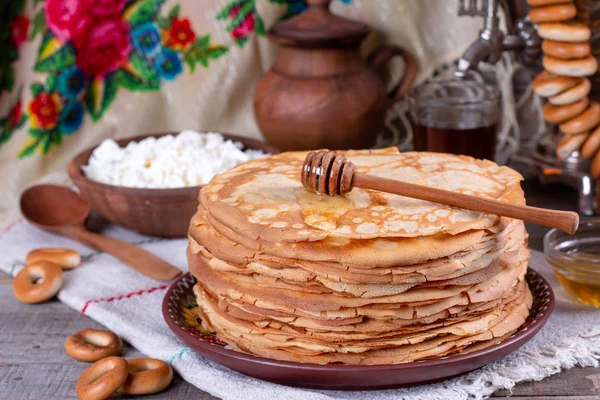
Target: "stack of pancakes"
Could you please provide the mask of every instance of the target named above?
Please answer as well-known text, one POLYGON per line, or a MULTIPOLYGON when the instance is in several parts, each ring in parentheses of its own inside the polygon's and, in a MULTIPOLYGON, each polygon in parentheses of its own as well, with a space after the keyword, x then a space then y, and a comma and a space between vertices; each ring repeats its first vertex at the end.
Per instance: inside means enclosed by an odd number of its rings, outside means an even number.
MULTIPOLYGON (((188 254, 190 272, 199 280, 195 290, 204 327, 238 351, 274 359, 312 363, 384 364, 408 362, 478 349, 497 343, 515 332, 528 316, 533 300, 524 278, 529 257, 527 234, 521 221, 510 219, 370 190, 355 188, 345 196, 329 197, 308 192, 301 185, 299 177, 306 152, 282 154, 246 163, 216 177, 201 190, 199 210, 190 223, 188 254)), ((361 172, 518 204, 525 204, 519 174, 509 168, 463 156, 429 153, 399 153, 394 148, 374 151, 350 151, 344 153, 361 172)))

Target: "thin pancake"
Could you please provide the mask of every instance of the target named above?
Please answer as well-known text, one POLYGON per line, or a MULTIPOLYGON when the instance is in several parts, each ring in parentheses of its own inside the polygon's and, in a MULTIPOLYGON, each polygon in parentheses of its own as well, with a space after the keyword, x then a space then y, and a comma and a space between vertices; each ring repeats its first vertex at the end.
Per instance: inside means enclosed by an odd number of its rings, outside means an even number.
MULTIPOLYGON (((330 197, 310 193, 301 186, 299 175, 306 152, 281 154, 243 164, 215 177, 201 192, 200 201, 209 214, 230 229, 247 238, 275 242, 290 242, 322 240, 329 236, 360 239, 390 237, 414 237, 435 235, 441 232, 455 234, 474 229, 484 229, 494 224, 499 217, 376 191, 356 188, 344 196, 330 197)), ((508 167, 500 167, 493 162, 448 154, 427 153, 377 154, 370 152, 367 156, 357 152, 351 156, 357 171, 437 188, 520 204, 524 202, 520 185, 521 175, 508 167)))

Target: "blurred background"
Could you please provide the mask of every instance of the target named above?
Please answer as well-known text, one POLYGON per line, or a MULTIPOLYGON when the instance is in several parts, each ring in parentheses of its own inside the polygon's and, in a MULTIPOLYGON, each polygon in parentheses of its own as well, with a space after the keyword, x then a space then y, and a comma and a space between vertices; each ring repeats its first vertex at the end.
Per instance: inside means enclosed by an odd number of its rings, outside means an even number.
POLYGON ((28 185, 37 181, 67 182, 66 166, 75 154, 108 138, 124 138, 147 133, 176 132, 186 129, 230 133, 253 138, 264 138, 282 150, 300 149, 295 132, 316 132, 318 137, 304 147, 332 147, 329 138, 340 139, 338 147, 372 147, 397 146, 403 151, 414 148, 407 92, 410 87, 434 80, 456 79, 457 64, 475 82, 490 84, 499 90, 495 160, 505 164, 516 154, 528 156, 547 130, 541 114, 541 102, 533 93, 529 83, 539 67, 536 49, 540 41, 528 40, 532 27, 517 25, 528 14, 525 0, 496 1, 426 0, 311 0, 13 0, 2 9, 0 29, 0 169, 0 223, 15 219, 18 194, 28 185), (457 61, 479 40, 486 28, 491 30, 495 42, 471 56, 469 65, 457 61), (360 125, 359 138, 334 132, 336 126, 348 130, 360 125), (309 77, 335 80, 309 88, 309 77), (406 73, 412 58, 416 67, 414 77, 406 73), (359 70, 364 74, 362 81, 352 81, 359 70), (489 16, 489 8, 493 6, 497 23, 489 16), (325 102, 325 114, 315 112, 325 102), (271 80, 273 73, 285 78, 271 80))

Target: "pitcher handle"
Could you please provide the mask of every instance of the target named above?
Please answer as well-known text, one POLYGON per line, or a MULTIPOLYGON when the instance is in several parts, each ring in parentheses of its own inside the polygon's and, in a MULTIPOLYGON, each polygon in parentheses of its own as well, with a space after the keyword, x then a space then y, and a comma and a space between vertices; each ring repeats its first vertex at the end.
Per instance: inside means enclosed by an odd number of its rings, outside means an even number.
POLYGON ((395 56, 399 56, 403 58, 405 62, 403 74, 400 80, 390 91, 387 96, 386 108, 388 108, 401 99, 402 97, 408 90, 414 81, 417 73, 417 63, 413 55, 409 52, 400 47, 392 45, 385 45, 375 50, 368 58, 368 62, 372 67, 376 68, 382 65, 395 56))

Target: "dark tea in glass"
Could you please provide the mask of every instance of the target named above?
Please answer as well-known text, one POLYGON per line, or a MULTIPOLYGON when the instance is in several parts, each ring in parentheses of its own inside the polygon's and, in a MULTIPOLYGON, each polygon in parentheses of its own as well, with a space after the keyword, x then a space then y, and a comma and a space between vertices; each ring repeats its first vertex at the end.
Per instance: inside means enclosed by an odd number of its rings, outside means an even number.
POLYGON ((498 124, 501 114, 500 94, 496 87, 485 83, 459 79, 447 81, 439 81, 427 82, 412 89, 409 93, 409 107, 411 124, 413 129, 414 143, 416 151, 428 151, 467 155, 481 159, 495 160, 496 145, 498 124))

